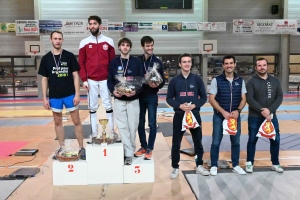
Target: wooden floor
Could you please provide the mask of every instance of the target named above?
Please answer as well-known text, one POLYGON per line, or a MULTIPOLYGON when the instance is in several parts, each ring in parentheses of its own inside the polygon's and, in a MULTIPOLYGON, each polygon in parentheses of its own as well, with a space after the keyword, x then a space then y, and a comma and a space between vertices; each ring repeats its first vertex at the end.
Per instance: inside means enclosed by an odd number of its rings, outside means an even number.
MULTIPOLYGON (((46 125, 34 126, 0 126, 0 141, 29 141, 29 144, 24 147, 29 148, 39 148, 37 156, 33 161, 16 165, 16 167, 11 168, 7 167, 15 163, 28 160, 28 157, 16 157, 12 156, 6 159, 0 159, 0 176, 4 176, 15 170, 17 166, 38 166, 42 170, 35 177, 27 179, 8 199, 11 200, 46 200, 50 199, 59 200, 84 200, 89 199, 93 200, 104 199, 131 199, 176 199, 180 200, 185 199, 196 199, 182 173, 179 174, 179 178, 175 180, 171 180, 169 176, 171 169, 170 153, 171 141, 172 137, 165 137, 158 132, 153 157, 155 164, 155 183, 133 184, 97 185, 89 186, 52 186, 52 157, 54 150, 58 147, 58 143, 55 139, 54 125, 52 121, 46 125)), ((40 100, 40 106, 18 106, 19 102, 12 106, 6 107, 0 106, 0 119, 14 118, 27 119, 37 119, 41 117, 51 117, 51 112, 43 109, 42 103, 40 100)), ((280 151, 280 161, 282 166, 296 165, 300 165, 300 151, 280 151)), ((300 120, 285 120, 279 122, 280 126, 281 134, 290 133, 300 134, 300 120)), ((256 152, 256 166, 271 166, 269 151, 256 152)), ((181 154, 180 170, 191 170, 195 168, 194 158, 181 154)), ((212 122, 203 122, 203 135, 211 135, 212 129, 212 122)), ((80 116, 83 123, 89 123, 89 114, 87 110, 81 110, 80 116)), ((172 122, 172 117, 158 116, 158 122, 172 122)), ((220 152, 220 159, 230 160, 230 152, 220 152)), ((240 157, 240 165, 245 166, 246 152, 242 151, 240 157)), ((282 104, 286 105, 300 105, 299 98, 294 101, 287 101, 282 104)), ((192 146, 184 139, 183 139, 181 148, 189 148, 192 146)), ((242 122, 242 133, 247 134, 247 122, 242 122)), ((98 117, 105 117, 104 109, 99 107, 98 117)), ((300 113, 300 109, 293 111, 281 111, 278 113, 300 113)), ((209 160, 209 153, 204 153, 204 160, 209 160)), ((63 124, 72 124, 69 120, 63 124)), ((86 99, 81 104, 87 104, 86 99)), ((139 147, 137 135, 137 147, 139 147)), ((2 100, 1 104, 6 104, 2 100)), ((211 105, 207 104, 205 106, 209 107, 211 105)), ((204 113, 204 115, 213 113, 204 113)), ((67 114, 66 117, 70 118, 67 114)))

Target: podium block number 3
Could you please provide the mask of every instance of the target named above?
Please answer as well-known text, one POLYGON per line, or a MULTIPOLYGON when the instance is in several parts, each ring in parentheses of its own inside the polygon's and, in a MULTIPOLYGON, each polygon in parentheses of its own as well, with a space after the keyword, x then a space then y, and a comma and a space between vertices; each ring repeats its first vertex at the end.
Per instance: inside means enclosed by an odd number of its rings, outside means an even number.
POLYGON ((135 166, 134 172, 136 173, 134 174, 138 174, 142 171, 140 171, 140 166, 135 166))
POLYGON ((68 172, 74 172, 74 165, 70 164, 68 166, 68 172))

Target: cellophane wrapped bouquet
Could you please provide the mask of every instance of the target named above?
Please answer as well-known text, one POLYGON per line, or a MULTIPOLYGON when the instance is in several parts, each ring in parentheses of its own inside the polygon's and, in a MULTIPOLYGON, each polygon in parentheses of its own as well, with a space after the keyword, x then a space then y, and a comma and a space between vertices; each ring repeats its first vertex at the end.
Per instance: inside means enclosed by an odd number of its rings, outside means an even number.
POLYGON ((158 85, 163 82, 163 80, 160 73, 159 74, 158 70, 160 66, 159 63, 155 62, 153 65, 153 67, 148 69, 148 70, 145 76, 145 83, 149 84, 152 83, 156 83, 154 84, 158 85))
POLYGON ((115 85, 115 90, 120 94, 124 95, 129 94, 132 92, 139 90, 144 82, 145 81, 143 77, 135 76, 131 76, 123 77, 125 76, 116 75, 115 78, 120 82, 115 85))

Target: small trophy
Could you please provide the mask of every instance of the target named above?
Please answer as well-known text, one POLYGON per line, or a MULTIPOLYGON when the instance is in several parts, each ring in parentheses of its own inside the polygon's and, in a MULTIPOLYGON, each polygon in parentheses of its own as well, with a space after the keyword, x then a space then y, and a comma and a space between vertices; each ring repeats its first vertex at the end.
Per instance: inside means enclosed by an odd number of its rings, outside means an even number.
POLYGON ((107 143, 106 138, 106 131, 105 131, 107 123, 108 123, 108 119, 99 119, 99 122, 102 126, 102 143, 107 143))

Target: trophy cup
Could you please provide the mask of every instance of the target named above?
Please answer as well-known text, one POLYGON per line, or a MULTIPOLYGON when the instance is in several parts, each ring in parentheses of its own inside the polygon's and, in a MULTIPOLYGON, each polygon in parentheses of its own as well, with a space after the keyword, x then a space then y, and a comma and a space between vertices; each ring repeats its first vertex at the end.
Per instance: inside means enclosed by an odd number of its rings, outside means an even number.
POLYGON ((106 143, 107 145, 106 136, 106 131, 105 131, 107 123, 108 123, 108 119, 99 119, 99 122, 102 126, 102 143, 106 143))

